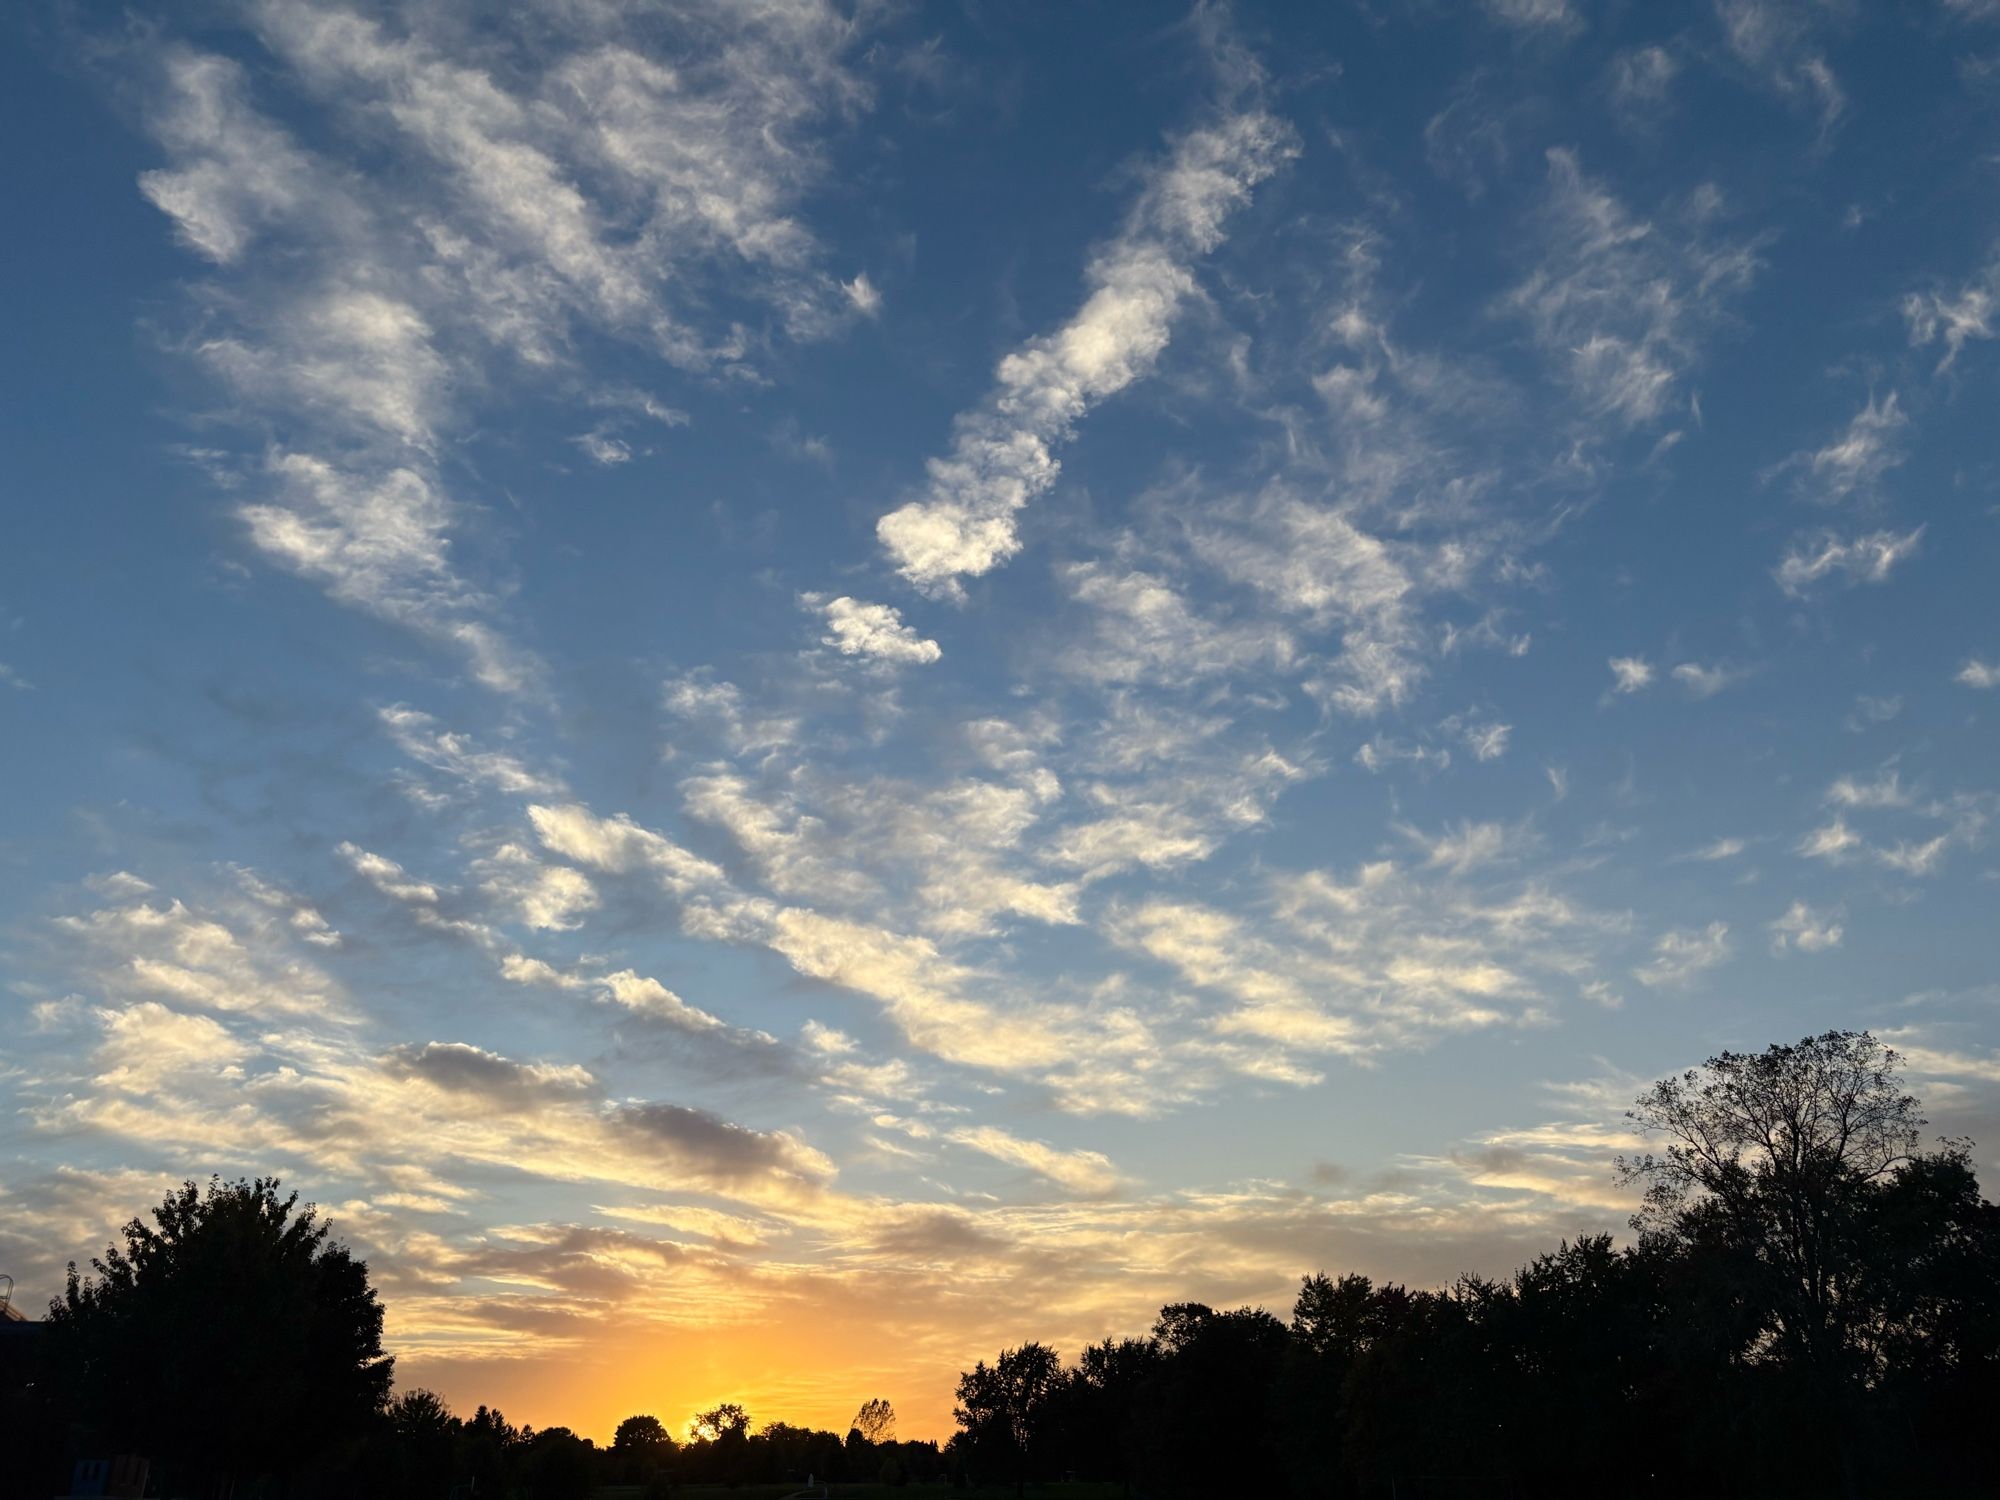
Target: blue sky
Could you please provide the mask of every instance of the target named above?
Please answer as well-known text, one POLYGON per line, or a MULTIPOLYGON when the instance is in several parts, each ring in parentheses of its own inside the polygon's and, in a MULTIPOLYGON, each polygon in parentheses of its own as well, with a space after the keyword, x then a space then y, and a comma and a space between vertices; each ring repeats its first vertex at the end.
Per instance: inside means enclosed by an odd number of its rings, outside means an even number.
POLYGON ((1671 9, 1544 0, 1223 10, 566 3, 521 9, 267 2, 103 14, 29 8, 0 62, 11 152, 0 649, 0 1004, 0 1262, 30 1298, 176 1175, 277 1171, 321 1202, 377 1269, 406 1378, 602 1436, 627 1411, 744 1397, 759 1415, 834 1422, 870 1394, 941 1432, 952 1370, 1003 1341, 1135 1330, 1169 1297, 1284 1304, 1297 1274, 1325 1267, 1422 1282, 1505 1268, 1564 1234, 1622 1226, 1623 1108, 1642 1082, 1715 1052, 1850 1025, 1893 1037, 1940 1131, 1994 1136, 1995 737, 2000 7, 1735 1, 1671 9))

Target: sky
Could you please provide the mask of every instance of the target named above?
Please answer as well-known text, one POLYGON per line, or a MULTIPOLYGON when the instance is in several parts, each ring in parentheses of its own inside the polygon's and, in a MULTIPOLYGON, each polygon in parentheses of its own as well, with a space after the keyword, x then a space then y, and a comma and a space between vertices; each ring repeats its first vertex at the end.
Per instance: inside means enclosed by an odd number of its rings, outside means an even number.
POLYGON ((276 1174, 328 1215, 380 1288, 400 1381, 606 1440, 619 1418, 739 1399, 756 1417, 844 1428, 864 1398, 890 1398, 905 1436, 947 1436, 955 1372, 1007 1345, 1139 1333, 1170 1299, 1287 1309, 1301 1274, 1352 1271, 1423 1286, 1509 1269, 1568 1235, 1625 1231, 1626 1108, 1645 1083, 1723 1050, 1866 1026, 1901 1049, 1936 1133, 2000 1142, 1999 856, 2000 4, 1524 1, 1177 8, 604 0, 217 0, 193 6, 11 6, 5 23, 0 476, 0 1263, 29 1307, 179 1178, 276 1174))

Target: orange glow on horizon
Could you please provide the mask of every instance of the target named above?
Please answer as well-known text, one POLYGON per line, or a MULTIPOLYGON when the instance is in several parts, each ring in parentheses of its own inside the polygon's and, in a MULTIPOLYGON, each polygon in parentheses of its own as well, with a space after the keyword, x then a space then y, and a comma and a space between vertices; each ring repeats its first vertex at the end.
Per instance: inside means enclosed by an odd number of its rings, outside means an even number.
POLYGON ((946 1441, 956 1429, 951 1414, 958 1364, 924 1355, 916 1358, 883 1330, 857 1339, 855 1330, 754 1326, 668 1327, 635 1330, 633 1337, 517 1358, 398 1357, 396 1389, 427 1387, 437 1391, 462 1418, 482 1404, 499 1408, 514 1425, 564 1426, 606 1447, 619 1421, 634 1414, 653 1414, 681 1442, 693 1413, 721 1402, 737 1402, 750 1413, 754 1431, 775 1420, 844 1434, 864 1400, 885 1396, 895 1408, 897 1439, 946 1441))

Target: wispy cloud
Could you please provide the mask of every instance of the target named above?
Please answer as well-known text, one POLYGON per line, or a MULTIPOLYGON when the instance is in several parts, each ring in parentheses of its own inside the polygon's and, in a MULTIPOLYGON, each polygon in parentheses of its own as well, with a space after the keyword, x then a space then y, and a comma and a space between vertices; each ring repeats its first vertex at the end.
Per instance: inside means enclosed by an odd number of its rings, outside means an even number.
POLYGON ((982 576, 1019 551, 1018 513, 1055 483, 1060 467, 1053 453, 1090 409, 1150 373, 1167 345, 1177 316, 1196 292, 1193 264, 1223 241, 1225 220, 1297 149, 1290 126, 1258 108, 1186 132, 1148 182, 1120 234, 1101 250, 1088 270, 1089 295, 1070 321, 1053 333, 1036 338, 1000 361, 992 394, 981 407, 960 417, 950 455, 930 460, 926 494, 882 516, 877 533, 895 568, 922 592, 945 597, 962 596, 961 576, 982 576))
POLYGON ((1650 988, 1674 988, 1687 985, 1698 975, 1725 962, 1730 957, 1729 924, 1717 920, 1700 929, 1679 929, 1665 933, 1655 942, 1653 959, 1632 970, 1633 977, 1650 988))

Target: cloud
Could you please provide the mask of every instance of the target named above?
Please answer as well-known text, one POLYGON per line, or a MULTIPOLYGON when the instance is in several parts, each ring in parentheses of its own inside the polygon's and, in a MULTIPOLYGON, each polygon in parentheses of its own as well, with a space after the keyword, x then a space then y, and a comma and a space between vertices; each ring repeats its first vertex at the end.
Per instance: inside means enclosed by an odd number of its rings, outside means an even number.
POLYGON ((2000 685, 2000 665, 1994 665, 1977 658, 1968 658, 1953 679, 1964 686, 1982 690, 1990 689, 2000 685))
POLYGON ((1891 722, 1901 714, 1903 701, 1900 695, 1877 696, 1861 694, 1854 699, 1854 707, 1844 724, 1850 732, 1861 732, 1870 726, 1891 722))
POLYGON ((91 1064, 99 1070, 95 1082, 108 1089, 145 1093, 182 1074, 232 1073, 251 1050, 228 1028, 211 1017, 174 1010, 156 1001, 142 1001, 122 1008, 99 1010, 97 1016, 103 1039, 92 1053, 91 1064))
POLYGON ((1934 373, 1942 375, 1953 367, 1967 342, 1991 340, 1995 335, 1993 321, 1996 309, 2000 309, 2000 261, 1994 261, 1953 293, 1933 291, 1907 293, 1902 304, 1912 349, 1940 341, 1945 348, 1934 373))
POLYGON ((525 692, 538 677, 537 663, 507 642, 490 620, 492 600, 464 580, 448 561, 448 539, 455 507, 416 466, 348 470, 308 453, 277 451, 267 462, 272 494, 237 510, 255 546, 282 565, 323 585, 331 597, 417 631, 464 653, 478 681, 499 692, 525 692))
POLYGON ((1482 0, 1483 7, 1494 19, 1508 25, 1531 30, 1548 30, 1565 32, 1581 26, 1581 20, 1571 8, 1568 0, 1482 0))
POLYGON ((1828 530, 1794 539, 1773 575, 1783 590, 1794 597, 1802 596, 1812 585, 1834 574, 1842 575, 1849 584, 1885 582, 1897 563, 1914 554, 1926 528, 1921 525, 1903 534, 1885 530, 1843 538, 1828 530))
POLYGON ((1717 207, 1713 192, 1698 193, 1676 223, 1637 219, 1609 190, 1584 173, 1574 149, 1551 148, 1546 205, 1538 221, 1544 244, 1541 265, 1502 298, 1502 308, 1525 320, 1589 417, 1623 428, 1652 425, 1681 400, 1680 382, 1696 362, 1704 335, 1718 321, 1728 297, 1750 285, 1760 265, 1754 244, 1710 240, 1705 230, 1717 207))
POLYGON ((519 758, 503 751, 479 750, 468 736, 440 728, 437 719, 401 703, 378 710, 380 720, 400 749, 415 760, 476 787, 486 787, 509 795, 546 795, 563 790, 561 779, 533 769, 519 758))
POLYGON ((660 834, 634 823, 626 814, 602 819, 580 803, 551 806, 534 804, 526 810, 542 846, 578 864, 618 875, 646 869, 656 873, 667 890, 680 896, 704 886, 722 884, 724 876, 719 867, 695 855, 660 834))
POLYGON ((1089 295, 1067 324, 1006 356, 996 370, 996 387, 984 405, 959 417, 950 455, 929 461, 926 493, 881 517, 877 535, 897 570, 922 592, 941 597, 962 596, 961 577, 984 575, 1019 551, 1018 513, 1054 485, 1060 468, 1052 449, 1073 437, 1076 423, 1095 406, 1153 372, 1183 305, 1196 294, 1192 264, 1222 243, 1224 221, 1296 151, 1291 128, 1258 109, 1186 133, 1150 178, 1123 229, 1088 268, 1089 295))
POLYGON ((805 595, 801 602, 822 612, 830 633, 821 642, 848 656, 859 656, 894 664, 926 664, 936 662, 943 655, 936 641, 921 637, 914 628, 902 622, 900 612, 891 606, 861 602, 845 595, 820 603, 817 595, 805 595))
POLYGON ((1650 988, 1685 986, 1699 974, 1724 962, 1730 955, 1729 924, 1717 921, 1700 930, 1682 929, 1666 932, 1655 942, 1653 960, 1632 970, 1633 977, 1650 988))
POLYGON ((206 259, 223 265, 239 259, 263 228, 289 220, 314 201, 319 169, 286 133, 261 116, 249 102, 246 72, 235 61, 170 45, 160 63, 163 97, 152 111, 151 128, 177 165, 139 174, 142 195, 173 220, 181 241, 206 259))
POLYGON ((1646 112, 1657 111, 1666 104, 1672 84, 1680 71, 1680 64, 1669 51, 1659 45, 1650 45, 1620 54, 1613 62, 1610 75, 1611 95, 1629 116, 1636 114, 1643 119, 1646 112))
POLYGON ((1062 1150, 1039 1141, 1023 1139, 992 1126, 957 1128, 946 1135, 948 1140, 1002 1162, 1029 1170, 1072 1192, 1088 1197, 1112 1193, 1124 1182, 1108 1157, 1099 1152, 1084 1150, 1062 1150))
POLYGON ((1830 805, 1848 808, 1878 810, 1910 807, 1913 801, 1912 793, 1902 786, 1899 774, 1891 768, 1871 782, 1863 782, 1850 775, 1837 778, 1828 788, 1824 800, 1830 805))
POLYGON ((1831 823, 1810 832, 1800 841, 1796 851, 1802 856, 1837 862, 1850 851, 1860 846, 1864 841, 1837 815, 1831 823))
POLYGON ((1641 657, 1613 657, 1608 664, 1614 678, 1614 691, 1621 694, 1629 694, 1639 691, 1651 683, 1655 675, 1654 668, 1641 657))
MULTIPOLYGON (((1187 523, 1189 545, 1199 560, 1231 581, 1251 587, 1274 607, 1314 631, 1339 631, 1342 649, 1312 690, 1336 710, 1361 718, 1403 703, 1427 671, 1422 656, 1425 643, 1413 611, 1421 586, 1411 567, 1429 560, 1408 542, 1397 548, 1366 530, 1339 507, 1313 502, 1275 485, 1244 502, 1204 505, 1187 523)), ((1277 666, 1299 653, 1285 635, 1266 627, 1267 651, 1277 666)), ((1255 632, 1237 627, 1238 654, 1256 658, 1255 632)))
POLYGON ((1721 664, 1706 666, 1691 661, 1676 665, 1670 673, 1674 680, 1682 685, 1690 697, 1699 700, 1711 697, 1743 678, 1743 671, 1721 664))
POLYGON ((1816 43, 1815 13, 1809 9, 1782 4, 1774 0, 1717 0, 1715 11, 1731 53, 1779 94, 1814 110, 1822 139, 1831 131, 1846 111, 1846 95, 1816 43))
POLYGON ((128 877, 106 888, 124 904, 104 907, 85 916, 60 916, 53 923, 71 945, 70 961, 112 996, 161 1000, 177 1009, 276 1016, 310 1015, 329 1022, 346 1017, 349 1008, 339 984, 314 962, 300 957, 293 943, 312 940, 313 930, 282 919, 262 902, 240 902, 236 910, 216 912, 192 908, 176 898, 161 904, 135 899, 152 888, 133 888, 128 877))
POLYGON ((607 1116, 612 1130, 641 1149, 658 1149, 677 1165, 691 1167, 707 1179, 727 1183, 740 1182, 775 1173, 819 1180, 834 1175, 831 1160, 787 1132, 764 1132, 737 1125, 703 1109, 669 1103, 647 1102, 617 1106, 607 1116))
POLYGON ((16 669, 4 662, 0 662, 0 683, 17 691, 34 691, 34 685, 21 675, 16 669))
POLYGON ((1709 844, 1676 857, 1682 861, 1717 862, 1733 859, 1743 853, 1747 846, 1746 841, 1740 838, 1723 837, 1715 840, 1709 844))
POLYGON ((1414 829, 1404 829, 1405 834, 1424 849, 1426 865, 1460 875, 1505 857, 1517 844, 1516 832, 1496 822, 1476 822, 1468 820, 1433 837, 1426 837, 1414 829))
POLYGON ((390 1049, 383 1061, 392 1075, 420 1079, 448 1093, 474 1096, 484 1103, 512 1109, 525 1109, 550 1098, 565 1099, 593 1090, 597 1081, 581 1066, 517 1062, 469 1043, 430 1042, 422 1045, 407 1044, 390 1049))
POLYGON ((1842 923, 1816 912, 1803 901, 1794 901, 1785 914, 1768 924, 1773 952, 1781 954, 1789 950, 1811 953, 1829 950, 1840 946, 1844 935, 1842 923))
MULTIPOLYGON (((741 322, 704 327, 720 288, 751 299, 792 339, 824 338, 873 309, 865 276, 842 282, 821 266, 822 248, 792 211, 823 171, 826 124, 867 102, 843 58, 863 28, 818 1, 663 20, 595 7, 559 35, 516 18, 497 23, 492 53, 468 53, 453 25, 421 4, 373 9, 266 0, 240 38, 254 65, 171 41, 147 55, 150 132, 166 158, 138 186, 212 272, 191 294, 196 330, 182 343, 231 394, 230 419, 268 454, 257 495, 236 508, 252 544, 273 563, 319 584, 335 600, 413 630, 467 660, 476 679, 500 693, 527 694, 543 686, 541 665, 507 638, 503 587, 471 577, 453 560, 452 544, 479 516, 448 494, 439 458, 478 398, 572 362, 582 329, 635 342, 682 369, 755 375, 741 322)), ((582 442, 599 462, 628 457, 629 444, 595 429, 582 442)), ((684 420, 648 398, 646 410, 684 420)))
POLYGON ((1169 579, 1152 573, 1091 561, 1062 565, 1057 575, 1073 599, 1089 611, 1090 634, 1059 653, 1059 665, 1073 675, 1105 684, 1191 680, 1262 668, 1281 669, 1291 661, 1291 644, 1283 633, 1258 624, 1211 617, 1195 609, 1169 579))
POLYGON ((1814 499, 1837 503, 1873 492, 1887 472, 1905 461, 1899 440, 1909 421, 1893 391, 1879 402, 1871 395, 1866 406, 1852 419, 1841 437, 1825 447, 1796 457, 1816 485, 1814 499))
POLYGON ((565 931, 581 926, 584 915, 598 906, 599 897, 588 879, 577 870, 564 866, 543 864, 523 846, 509 842, 498 847, 493 854, 475 864, 473 872, 482 878, 482 892, 531 929, 565 931))

